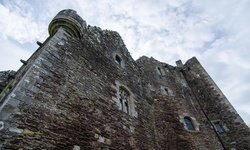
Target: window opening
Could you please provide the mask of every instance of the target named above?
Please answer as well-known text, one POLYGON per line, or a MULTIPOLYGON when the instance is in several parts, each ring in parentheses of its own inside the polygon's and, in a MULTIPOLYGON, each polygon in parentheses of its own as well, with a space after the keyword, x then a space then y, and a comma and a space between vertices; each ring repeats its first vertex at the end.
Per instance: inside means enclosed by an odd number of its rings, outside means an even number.
POLYGON ((185 124, 188 130, 193 131, 195 131, 195 129, 191 119, 187 117, 184 117, 185 124))
POLYGON ((168 95, 169 95, 169 92, 167 88, 164 88, 165 94, 168 95))
POLYGON ((214 125, 216 129, 217 132, 220 133, 224 132, 223 128, 222 127, 219 122, 215 123, 214 124, 214 125))
POLYGON ((159 74, 162 75, 162 73, 161 68, 157 67, 159 74))
POLYGON ((119 110, 122 110, 123 108, 123 102, 121 94, 119 96, 119 110))
POLYGON ((125 107, 125 112, 128 113, 129 113, 129 107, 127 99, 124 99, 125 107))
POLYGON ((129 114, 129 94, 125 89, 121 88, 119 90, 119 110, 121 110, 128 114, 129 114))
POLYGON ((117 54, 115 58, 115 63, 119 65, 121 65, 121 59, 117 54))

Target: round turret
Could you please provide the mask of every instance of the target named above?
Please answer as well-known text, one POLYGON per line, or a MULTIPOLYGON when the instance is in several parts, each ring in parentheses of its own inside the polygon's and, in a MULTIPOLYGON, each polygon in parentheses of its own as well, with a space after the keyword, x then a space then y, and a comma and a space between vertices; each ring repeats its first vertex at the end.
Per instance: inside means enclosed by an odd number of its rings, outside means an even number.
POLYGON ((73 37, 80 38, 81 38, 83 34, 86 29, 86 22, 78 15, 76 11, 70 9, 66 9, 59 12, 53 19, 49 25, 48 31, 49 29, 49 35, 54 35, 60 27, 63 27, 65 31, 73 37))

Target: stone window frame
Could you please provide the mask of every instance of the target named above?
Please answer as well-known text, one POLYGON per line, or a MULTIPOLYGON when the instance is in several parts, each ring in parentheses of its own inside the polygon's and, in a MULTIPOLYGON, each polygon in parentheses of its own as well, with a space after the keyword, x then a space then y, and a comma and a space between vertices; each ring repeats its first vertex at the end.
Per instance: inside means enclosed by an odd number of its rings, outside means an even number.
POLYGON ((115 84, 111 86, 116 92, 114 96, 112 96, 112 99, 113 101, 116 105, 118 110, 121 111, 133 117, 137 117, 138 115, 137 111, 136 110, 136 104, 137 102, 135 96, 131 91, 126 85, 122 84, 118 81, 115 81, 115 84), (119 110, 120 103, 120 99, 119 94, 120 96, 120 90, 123 90, 127 92, 128 94, 129 92, 128 97, 128 113, 126 113, 124 110, 124 106, 122 110, 119 110))
POLYGON ((183 123, 185 129, 190 132, 199 132, 200 130, 199 129, 199 125, 200 125, 195 118, 186 113, 184 113, 179 116, 180 118, 180 122, 183 123), (186 124, 185 119, 186 118, 188 118, 191 122, 194 128, 194 130, 189 130, 186 124))
POLYGON ((165 94, 165 95, 169 95, 170 94, 168 88, 164 88, 165 94))
POLYGON ((220 134, 223 133, 228 132, 226 131, 230 131, 229 130, 227 127, 222 121, 218 120, 214 120, 213 122, 212 120, 212 123, 216 132, 220 134), (217 129, 218 126, 215 125, 219 125, 219 127, 220 127, 222 131, 218 131, 218 127, 217 129))
POLYGON ((129 92, 125 87, 121 86, 119 87, 118 96, 118 100, 119 104, 118 105, 118 109, 128 114, 130 114, 130 100, 131 102, 130 98, 130 94, 129 92))
POLYGON ((115 57, 115 63, 119 65, 121 65, 121 59, 117 54, 115 57))
POLYGON ((158 66, 157 65, 156 70, 159 75, 166 75, 164 69, 162 67, 158 66))
POLYGON ((195 131, 195 128, 193 122, 191 118, 187 116, 186 116, 182 119, 184 119, 184 121, 186 128, 190 131, 195 131))
POLYGON ((173 91, 169 88, 165 86, 161 86, 161 91, 163 95, 166 95, 166 96, 173 96, 173 91), (167 92, 166 91, 167 90, 167 92), (167 93, 168 92, 168 93, 167 93))
POLYGON ((113 54, 114 63, 120 67, 125 68, 125 64, 124 59, 122 59, 121 55, 120 55, 116 53, 113 54))

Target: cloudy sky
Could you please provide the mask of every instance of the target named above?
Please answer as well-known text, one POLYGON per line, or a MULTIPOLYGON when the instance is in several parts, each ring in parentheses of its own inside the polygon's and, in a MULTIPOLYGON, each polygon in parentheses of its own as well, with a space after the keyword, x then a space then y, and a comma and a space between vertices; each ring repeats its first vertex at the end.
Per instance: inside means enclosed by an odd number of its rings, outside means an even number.
POLYGON ((48 36, 47 28, 49 23, 52 19, 60 10, 68 8, 74 9, 88 24, 111 30, 118 31, 122 37, 133 58, 136 59, 143 55, 154 58, 175 66, 175 61, 180 59, 184 62, 195 55, 207 71, 212 77, 248 125, 250 122, 250 102, 249 98, 250 94, 250 0, 149 0, 128 0, 124 1, 112 0, 31 0, 0 0, 0 70, 17 70, 21 65, 20 59, 28 59, 33 52, 38 48, 36 41, 44 41, 48 36))

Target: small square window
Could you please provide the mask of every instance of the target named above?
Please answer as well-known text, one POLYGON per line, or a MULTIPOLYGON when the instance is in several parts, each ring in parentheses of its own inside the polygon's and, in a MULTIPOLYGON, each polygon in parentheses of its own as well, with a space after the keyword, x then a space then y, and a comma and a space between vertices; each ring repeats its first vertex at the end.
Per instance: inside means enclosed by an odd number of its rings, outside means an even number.
POLYGON ((214 123, 215 128, 218 133, 223 133, 224 131, 220 123, 219 122, 215 122, 217 123, 214 123))

